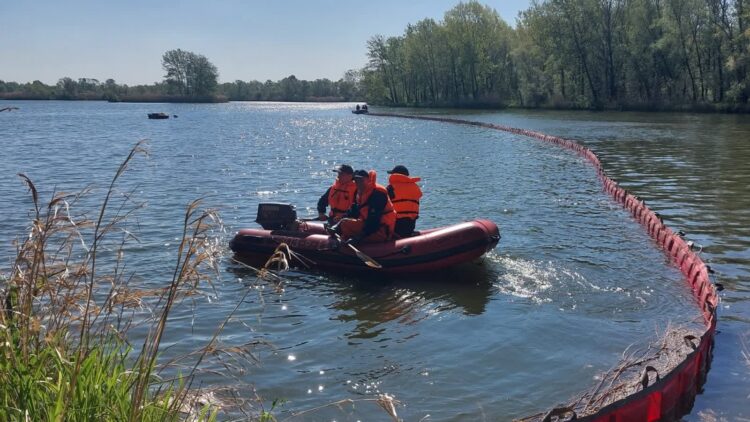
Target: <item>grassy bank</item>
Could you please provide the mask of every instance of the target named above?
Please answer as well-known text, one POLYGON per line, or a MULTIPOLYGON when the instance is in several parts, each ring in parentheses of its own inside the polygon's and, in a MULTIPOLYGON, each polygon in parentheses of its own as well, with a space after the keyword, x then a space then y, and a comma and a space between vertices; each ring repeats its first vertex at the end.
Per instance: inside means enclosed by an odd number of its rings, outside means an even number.
POLYGON ((40 420, 75 421, 105 420, 136 421, 213 420, 219 410, 191 384, 201 362, 208 360, 223 326, 217 328, 214 338, 202 349, 191 354, 195 363, 186 373, 166 370, 158 361, 160 345, 172 309, 188 296, 194 296, 216 276, 221 246, 214 233, 221 226, 218 217, 212 210, 200 210, 197 200, 188 206, 184 217, 182 238, 174 264, 174 275, 155 290, 129 284, 135 274, 124 261, 124 246, 134 238, 127 226, 128 219, 141 205, 131 202, 130 195, 117 193, 117 182, 135 156, 145 153, 143 144, 138 143, 117 170, 99 208, 91 219, 75 210, 81 199, 91 193, 87 190, 73 194, 56 193, 44 204, 40 199, 37 189, 28 177, 20 175, 30 192, 32 207, 29 233, 16 244, 17 253, 9 270, 0 274, 0 421, 40 420), (139 339, 130 339, 129 332, 134 326, 148 333, 139 339))

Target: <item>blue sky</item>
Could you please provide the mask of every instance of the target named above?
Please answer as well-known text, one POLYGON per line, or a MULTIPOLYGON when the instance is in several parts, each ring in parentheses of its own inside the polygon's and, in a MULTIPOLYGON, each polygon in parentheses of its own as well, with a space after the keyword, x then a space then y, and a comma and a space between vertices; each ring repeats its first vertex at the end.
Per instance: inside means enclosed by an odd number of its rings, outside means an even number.
MULTIPOLYGON (((438 20, 460 0, 374 0, 364 1, 305 0, 253 1, 142 0, 126 1, 54 1, 50 0, 28 1, 0 0, 0 19, 3 29, 0 38, 0 80, 23 82, 38 80, 52 85, 63 76, 96 78, 103 81, 109 77, 126 84, 152 83, 162 79, 161 56, 166 50, 179 48, 205 55, 219 69, 220 81, 280 79, 293 74, 300 79, 341 78, 346 70, 364 66, 366 62, 366 41, 374 35, 401 35, 407 25, 428 17, 438 20)), ((529 7, 530 0, 486 0, 481 2, 493 8, 513 27, 518 12, 529 7)))

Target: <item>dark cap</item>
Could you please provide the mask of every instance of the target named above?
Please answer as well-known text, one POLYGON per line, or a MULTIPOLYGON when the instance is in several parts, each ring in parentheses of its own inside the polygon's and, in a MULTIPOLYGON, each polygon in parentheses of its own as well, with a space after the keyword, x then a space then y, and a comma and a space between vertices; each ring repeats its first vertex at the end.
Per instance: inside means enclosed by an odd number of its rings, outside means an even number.
POLYGON ((369 174, 367 171, 363 170, 358 170, 353 173, 353 177, 354 179, 361 178, 369 178, 369 174))
POLYGON ((401 165, 397 165, 391 170, 386 172, 389 174, 395 174, 393 173, 409 176, 409 172, 407 168, 405 166, 401 165))
POLYGON ((349 165, 343 164, 332 170, 335 171, 333 172, 340 173, 349 174, 353 174, 354 172, 353 168, 349 165))

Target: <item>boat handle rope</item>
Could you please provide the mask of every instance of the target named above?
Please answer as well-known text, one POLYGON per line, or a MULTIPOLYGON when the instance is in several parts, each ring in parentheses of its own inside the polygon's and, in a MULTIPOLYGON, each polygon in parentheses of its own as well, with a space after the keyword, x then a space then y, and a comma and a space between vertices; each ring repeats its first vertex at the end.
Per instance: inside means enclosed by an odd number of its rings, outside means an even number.
POLYGON ((658 383, 660 379, 659 373, 658 373, 657 369, 650 365, 645 368, 640 382, 644 390, 648 388, 650 379, 648 375, 650 371, 655 373, 655 379, 654 384, 658 383))
POLYGON ((684 338, 685 344, 692 348, 693 350, 697 350, 699 345, 699 340, 696 336, 692 335, 685 335, 684 338), (695 341, 698 341, 698 344, 695 343, 695 341))
POLYGON ((559 422, 577 420, 577 415, 573 408, 567 407, 557 407, 559 408, 554 408, 547 413, 542 420, 542 422, 559 422))

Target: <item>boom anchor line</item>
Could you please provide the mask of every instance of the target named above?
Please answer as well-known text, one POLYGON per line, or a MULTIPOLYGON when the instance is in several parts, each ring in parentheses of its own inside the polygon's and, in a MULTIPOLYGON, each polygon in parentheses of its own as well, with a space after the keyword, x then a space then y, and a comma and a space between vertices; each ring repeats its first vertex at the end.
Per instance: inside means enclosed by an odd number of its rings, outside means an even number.
POLYGON ((680 269, 686 282, 692 289, 693 295, 702 314, 705 330, 698 336, 694 336, 698 341, 695 349, 691 347, 683 359, 648 384, 644 384, 642 377, 635 380, 635 385, 639 386, 638 391, 631 390, 625 396, 612 399, 593 410, 586 408, 571 408, 572 412, 561 412, 569 408, 559 408, 523 419, 538 421, 565 416, 601 420, 645 420, 674 419, 679 417, 681 409, 690 408, 696 394, 704 383, 711 359, 717 319, 716 311, 719 300, 717 292, 724 288, 719 284, 713 284, 708 276, 714 272, 699 256, 701 245, 697 254, 693 249, 696 243, 684 241, 685 232, 679 231, 675 232, 664 224, 662 217, 651 210, 643 200, 623 188, 606 173, 597 154, 590 149, 574 141, 530 130, 489 123, 441 117, 374 112, 370 111, 368 116, 412 119, 466 125, 502 131, 528 137, 573 151, 584 158, 595 167, 604 190, 617 202, 630 211, 631 215, 641 223, 653 239, 680 269))

